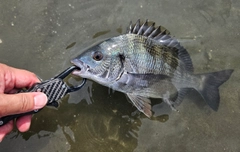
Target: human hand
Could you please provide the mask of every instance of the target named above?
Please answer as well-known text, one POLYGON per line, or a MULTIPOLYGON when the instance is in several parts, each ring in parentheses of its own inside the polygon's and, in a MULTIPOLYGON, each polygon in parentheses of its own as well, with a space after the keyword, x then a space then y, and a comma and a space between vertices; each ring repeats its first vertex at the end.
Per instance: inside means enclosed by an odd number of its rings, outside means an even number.
MULTIPOLYGON (((0 118, 4 116, 28 112, 37 109, 39 109, 45 106, 47 102, 47 97, 44 93, 38 92, 24 93, 12 94, 15 93, 19 89, 26 87, 30 87, 34 84, 38 82, 39 82, 39 80, 36 76, 36 75, 28 71, 14 68, 8 66, 3 64, 0 64, 0 118)), ((21 117, 16 120, 16 125, 19 131, 23 132, 27 131, 30 127, 31 121, 31 115, 28 115, 21 117)), ((5 125, 0 127, 0 142, 13 128, 13 121, 11 121, 6 124, 5 125)))

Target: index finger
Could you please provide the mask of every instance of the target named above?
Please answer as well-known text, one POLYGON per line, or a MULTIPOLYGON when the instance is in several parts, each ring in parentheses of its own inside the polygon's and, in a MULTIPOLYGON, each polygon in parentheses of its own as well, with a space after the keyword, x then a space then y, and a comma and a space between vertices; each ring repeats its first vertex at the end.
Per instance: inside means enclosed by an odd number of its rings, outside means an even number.
POLYGON ((16 88, 20 88, 32 86, 34 84, 38 82, 40 82, 40 81, 37 76, 33 73, 29 71, 21 69, 18 69, 12 68, 13 72, 13 77, 14 83, 16 88))
POLYGON ((8 66, 3 64, 0 64, 1 73, 0 74, 0 81, 2 82, 0 86, 0 92, 7 92, 15 88, 31 87, 33 84, 40 81, 35 74, 26 70, 18 69, 11 67, 8 66))

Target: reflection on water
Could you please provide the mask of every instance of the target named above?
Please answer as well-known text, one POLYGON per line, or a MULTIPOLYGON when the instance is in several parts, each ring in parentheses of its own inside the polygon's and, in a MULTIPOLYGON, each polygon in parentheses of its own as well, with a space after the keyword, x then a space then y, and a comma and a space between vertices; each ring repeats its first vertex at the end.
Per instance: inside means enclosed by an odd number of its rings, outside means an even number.
MULTIPOLYGON (((39 144, 44 148, 39 151, 47 150, 51 149, 63 151, 67 150, 72 151, 92 151, 96 149, 99 151, 106 151, 107 148, 110 151, 133 151, 137 145, 138 131, 142 124, 141 119, 148 119, 145 115, 136 110, 122 93, 116 92, 109 94, 109 89, 101 86, 95 83, 90 83, 89 80, 84 88, 92 93, 92 97, 89 93, 85 94, 90 97, 85 97, 78 102, 70 104, 67 102, 76 95, 79 99, 79 92, 69 95, 62 100, 58 109, 46 108, 39 113, 35 115, 30 131, 25 133, 13 132, 8 138, 12 140, 17 139, 21 139, 29 141, 39 140, 39 144), (86 102, 86 99, 91 100, 86 102)), ((168 119, 168 115, 162 111, 169 112, 169 110, 163 110, 158 114, 156 109, 155 116, 151 120, 165 123, 168 119)), ((171 109, 164 107, 168 105, 156 104, 153 107, 159 106, 157 109, 171 109)))
MULTIPOLYGON (((74 151, 81 150, 92 151, 93 149, 97 149, 100 151, 106 151, 106 147, 110 151, 131 151, 135 149, 137 145, 137 139, 138 135, 139 127, 141 127, 141 119, 148 119, 144 115, 140 113, 127 101, 125 96, 121 93, 115 92, 109 94, 109 89, 104 87, 99 86, 94 83, 92 88, 96 88, 97 85, 98 89, 93 89, 93 96, 92 96, 94 103, 85 106, 83 105, 79 106, 78 110, 80 111, 76 118, 78 121, 70 125, 73 128, 75 128, 74 133, 76 141, 81 141, 82 147, 80 147, 77 145, 72 145, 71 150, 74 151)), ((163 115, 163 119, 167 119, 167 117, 163 115)))
MULTIPOLYGON (((43 79, 48 79, 70 66, 70 59, 81 52, 85 48, 102 39, 118 35, 124 32, 130 20, 135 21, 139 18, 143 20, 149 19, 165 27, 187 48, 193 61, 195 73, 204 73, 232 68, 236 69, 229 81, 220 87, 221 104, 218 112, 211 111, 197 92, 191 91, 178 108, 179 112, 174 112, 160 100, 153 100, 154 117, 150 120, 137 111, 128 101, 124 94, 112 91, 89 80, 81 90, 67 96, 62 100, 58 109, 45 108, 33 117, 31 129, 27 133, 12 132, 0 145, 1 151, 10 151, 27 152, 37 151, 41 152, 50 151, 70 152, 87 151, 128 151, 168 151, 198 152, 207 151, 240 151, 238 134, 240 125, 239 116, 240 111, 239 100, 239 77, 240 73, 239 68, 240 63, 239 56, 239 38, 240 3, 236 1, 215 1, 201 0, 197 2, 192 0, 177 1, 155 0, 150 1, 126 0, 113 1, 109 0, 69 1, 31 1, 23 0, 18 2, 12 1, 3 1, 0 6, 0 45, 0 61, 13 66, 30 70, 36 73, 43 79)), ((69 82, 76 85, 81 80, 73 79, 69 82)))

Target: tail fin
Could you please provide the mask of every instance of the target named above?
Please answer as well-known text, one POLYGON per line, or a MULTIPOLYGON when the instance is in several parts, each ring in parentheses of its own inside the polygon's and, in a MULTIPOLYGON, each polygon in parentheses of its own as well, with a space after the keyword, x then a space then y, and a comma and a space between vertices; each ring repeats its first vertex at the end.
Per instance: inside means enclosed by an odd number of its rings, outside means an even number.
POLYGON ((213 110, 217 111, 218 109, 220 100, 219 91, 218 87, 226 81, 228 80, 231 75, 233 71, 234 70, 228 69, 230 70, 225 70, 217 72, 209 73, 205 74, 201 74, 199 75, 200 77, 203 81, 202 85, 197 89, 198 91, 207 103, 213 110))

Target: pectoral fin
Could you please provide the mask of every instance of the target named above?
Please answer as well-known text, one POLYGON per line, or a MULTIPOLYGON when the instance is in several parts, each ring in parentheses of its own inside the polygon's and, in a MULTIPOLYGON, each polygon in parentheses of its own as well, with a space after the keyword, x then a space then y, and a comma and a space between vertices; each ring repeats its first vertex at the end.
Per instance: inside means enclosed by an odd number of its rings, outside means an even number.
POLYGON ((138 96, 130 94, 127 94, 127 95, 132 102, 135 107, 137 107, 137 109, 141 112, 143 112, 146 116, 150 118, 152 115, 151 107, 151 103, 150 99, 146 98, 147 97, 138 96))

